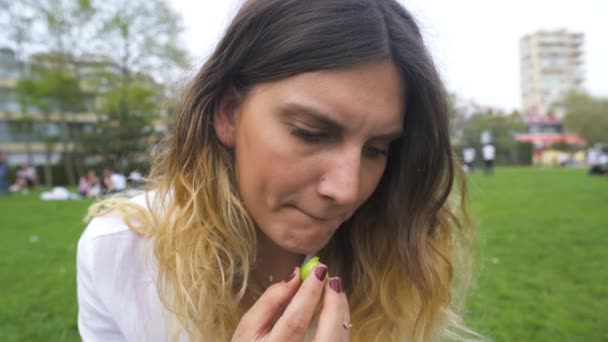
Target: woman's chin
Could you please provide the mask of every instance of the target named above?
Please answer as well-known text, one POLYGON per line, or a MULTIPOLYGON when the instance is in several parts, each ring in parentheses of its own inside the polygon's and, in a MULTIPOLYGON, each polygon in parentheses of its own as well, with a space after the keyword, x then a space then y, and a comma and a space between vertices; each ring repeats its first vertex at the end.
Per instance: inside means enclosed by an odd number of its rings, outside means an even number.
POLYGON ((315 254, 325 246, 328 242, 331 236, 322 236, 320 233, 319 235, 309 238, 292 239, 281 241, 278 245, 283 249, 288 252, 296 254, 309 255, 315 254))

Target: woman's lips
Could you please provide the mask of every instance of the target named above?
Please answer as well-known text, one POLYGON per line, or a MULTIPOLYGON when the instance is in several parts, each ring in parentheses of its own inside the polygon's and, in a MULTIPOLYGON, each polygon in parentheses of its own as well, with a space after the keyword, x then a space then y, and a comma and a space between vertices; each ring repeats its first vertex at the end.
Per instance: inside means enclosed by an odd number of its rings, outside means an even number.
POLYGON ((298 211, 314 220, 321 222, 326 222, 330 220, 329 218, 325 218, 317 216, 306 211, 296 206, 291 205, 288 207, 290 207, 298 211))

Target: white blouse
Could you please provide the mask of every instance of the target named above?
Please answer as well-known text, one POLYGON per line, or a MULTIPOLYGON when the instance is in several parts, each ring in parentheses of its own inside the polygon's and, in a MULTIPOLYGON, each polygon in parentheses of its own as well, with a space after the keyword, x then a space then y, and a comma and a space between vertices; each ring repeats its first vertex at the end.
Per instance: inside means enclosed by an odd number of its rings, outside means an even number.
MULTIPOLYGON (((139 236, 129 229, 118 213, 112 213, 92 220, 78 242, 77 261, 78 326, 83 341, 169 341, 169 333, 165 318, 168 314, 161 303, 157 290, 156 283, 158 271, 153 253, 152 241, 139 236)), ((143 207, 147 207, 146 194, 141 194, 131 200, 143 207)), ((180 340, 184 337, 182 332, 180 340)))
MULTIPOLYGON (((156 285, 158 269, 154 255, 152 241, 136 234, 125 224, 118 212, 113 212, 93 219, 86 228, 78 243, 77 262, 78 327, 82 339, 86 342, 161 341, 169 341, 177 332, 179 341, 188 341, 187 335, 183 330, 177 331, 168 327, 168 322, 176 322, 175 317, 171 315, 161 303, 156 285)), ((153 192, 136 196, 130 200, 149 210, 149 205, 154 198, 153 192)), ((307 337, 311 337, 316 328, 312 327, 307 337)), ((314 254, 306 255, 305 262, 314 254)))

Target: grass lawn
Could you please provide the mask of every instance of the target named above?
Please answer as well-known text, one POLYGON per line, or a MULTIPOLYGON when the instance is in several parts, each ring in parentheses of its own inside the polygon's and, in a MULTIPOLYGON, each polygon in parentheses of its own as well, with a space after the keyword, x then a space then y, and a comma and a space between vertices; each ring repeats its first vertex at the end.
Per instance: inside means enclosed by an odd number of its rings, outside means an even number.
POLYGON ((608 341, 608 207, 608 178, 588 177, 583 170, 561 169, 502 168, 492 177, 476 174, 469 178, 473 213, 478 226, 478 241, 477 273, 469 301, 467 320, 478 331, 496 341, 608 341))
POLYGON ((87 200, 67 201, 40 201, 37 194, 23 195, 18 194, 7 197, 0 197, 0 224, 2 236, 0 240, 0 250, 2 254, 0 261, 0 341, 79 341, 76 319, 77 308, 76 304, 75 259, 77 241, 85 225, 82 221, 86 209, 91 202, 87 200))
MULTIPOLYGON (((476 174, 469 177, 473 212, 478 225, 479 248, 477 259, 477 271, 470 296, 466 319, 473 328, 495 341, 608 341, 608 259, 608 179, 590 178, 581 170, 563 169, 499 168, 493 177, 476 174)), ((65 201, 43 202, 34 195, 0 198, 0 225, 3 235, 0 246, 0 341, 79 341, 76 323, 75 266, 76 244, 84 225, 81 220, 90 201, 65 201)))

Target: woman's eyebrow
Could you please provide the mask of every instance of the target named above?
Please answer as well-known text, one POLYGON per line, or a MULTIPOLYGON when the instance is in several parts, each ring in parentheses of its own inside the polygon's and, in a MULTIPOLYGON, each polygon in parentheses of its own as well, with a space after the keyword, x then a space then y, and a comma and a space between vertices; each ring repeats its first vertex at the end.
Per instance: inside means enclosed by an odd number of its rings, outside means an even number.
POLYGON ((290 102, 282 106, 282 112, 285 116, 298 115, 304 115, 307 121, 311 121, 308 123, 320 126, 330 131, 335 132, 344 132, 344 127, 333 119, 327 114, 321 110, 312 106, 295 103, 290 102))
MULTIPOLYGON (((324 128, 333 133, 338 134, 342 133, 346 130, 343 126, 321 110, 312 106, 297 103, 289 102, 282 107, 282 112, 284 116, 299 115, 304 115, 306 120, 310 120, 309 124, 316 125, 324 128)), ((395 131, 381 134, 372 137, 371 140, 392 141, 398 139, 403 134, 403 130, 400 128, 395 131)))
POLYGON ((403 131, 401 129, 394 132, 386 133, 387 134, 382 134, 372 137, 371 141, 372 140, 390 141, 393 141, 401 137, 403 133, 403 131))

